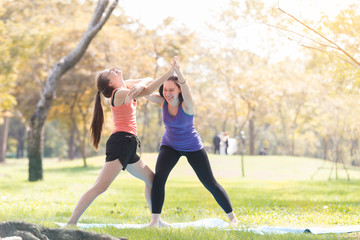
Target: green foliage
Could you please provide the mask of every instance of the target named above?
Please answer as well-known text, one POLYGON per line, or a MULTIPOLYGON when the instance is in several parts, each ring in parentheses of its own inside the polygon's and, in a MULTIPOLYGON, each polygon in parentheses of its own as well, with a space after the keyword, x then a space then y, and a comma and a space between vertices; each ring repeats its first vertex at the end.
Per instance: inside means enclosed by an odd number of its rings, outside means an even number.
MULTIPOLYGON (((246 177, 241 179, 239 156, 222 156, 209 154, 214 173, 218 181, 226 190, 242 226, 246 228, 260 226, 306 227, 315 226, 324 227, 354 225, 360 225, 358 217, 360 196, 358 169, 350 169, 351 180, 327 181, 329 170, 322 170, 311 182, 310 177, 323 161, 316 159, 280 156, 250 157, 245 155, 246 177)), ((0 167, 0 186, 2 190, 0 205, 0 221, 21 220, 50 227, 58 227, 54 222, 66 222, 80 197, 95 181, 104 162, 103 157, 89 159, 89 167, 83 169, 81 159, 69 162, 44 159, 44 180, 33 183, 26 182, 26 160, 8 160, 6 165, 0 167)), ((205 218, 219 218, 227 221, 226 215, 196 177, 185 158, 181 159, 170 175, 166 188, 166 198, 162 215, 164 220, 171 223, 195 221, 205 218)), ((82 216, 79 222, 88 223, 133 223, 140 224, 149 223, 150 213, 144 197, 144 184, 126 172, 121 172, 108 190, 97 198, 82 216)), ((195 228, 175 229, 118 229, 110 227, 90 229, 97 232, 109 234, 113 236, 124 236, 130 239, 159 239, 328 239, 346 239, 359 237, 359 233, 347 234, 307 235, 303 234, 289 234, 283 235, 271 234, 261 235, 244 231, 195 228)), ((147 162, 150 168, 154 169, 157 154, 143 154, 142 158, 147 162)))
MULTIPOLYGON (((0 55, 2 56, 0 62, 0 110, 10 110, 16 103, 15 97, 9 93, 9 89, 12 89, 15 85, 15 75, 12 71, 13 65, 12 67, 11 50, 11 40, 7 39, 8 31, 6 25, 3 21, 0 21, 0 55)), ((0 6, 0 11, 3 10, 0 6)))
POLYGON ((16 91, 15 87, 19 76, 23 72, 23 68, 28 59, 42 51, 49 38, 49 33, 45 30, 48 28, 42 28, 42 18, 44 15, 36 13, 30 10, 33 6, 36 9, 44 9, 36 3, 41 1, 23 1, 20 8, 17 2, 5 0, 0 3, 0 54, 2 57, 0 61, 0 90, 0 109, 9 110, 13 108, 17 104, 17 100, 15 99, 16 91))
POLYGON ((217 34, 225 36, 223 41, 235 44, 244 40, 245 26, 261 22, 267 34, 255 54, 248 50, 240 51, 230 44, 221 49, 215 47, 205 51, 205 58, 199 63, 208 67, 200 75, 210 83, 206 84, 201 81, 198 93, 197 103, 200 102, 201 118, 199 129, 201 134, 209 141, 209 136, 220 130, 229 131, 233 137, 237 137, 240 130, 246 130, 249 145, 255 143, 255 148, 260 149, 266 141, 272 154, 283 154, 315 156, 326 156, 334 161, 339 160, 349 162, 353 159, 359 159, 358 133, 357 115, 359 90, 359 65, 357 60, 359 55, 359 31, 353 30, 359 28, 359 4, 354 4, 345 9, 332 21, 325 15, 318 23, 296 16, 305 24, 322 34, 324 39, 279 10, 280 3, 273 7, 261 5, 265 1, 229 1, 227 6, 218 17, 219 22, 212 27, 218 29, 217 34), (294 61, 295 55, 281 61, 272 57, 280 54, 276 51, 285 51, 281 43, 283 37, 292 40, 302 48, 304 56, 294 61), (249 128, 250 118, 256 127, 254 131, 249 128), (282 37, 274 38, 276 30, 282 37), (217 110, 209 114, 209 109, 217 110), (325 141, 329 142, 326 150, 325 141), (256 136, 255 141, 251 136, 256 136))
POLYGON ((61 159, 65 159, 67 156, 67 142, 66 140, 59 131, 60 128, 61 130, 61 124, 58 120, 53 122, 49 122, 49 124, 46 124, 45 129, 44 150, 43 155, 44 153, 44 157, 53 157, 61 159))
MULTIPOLYGON (((88 140, 88 131, 93 108, 92 100, 96 91, 93 83, 97 72, 105 68, 116 66, 122 68, 126 78, 157 77, 163 72, 169 59, 176 54, 180 55, 182 67, 190 85, 196 105, 195 124, 206 146, 210 146, 216 131, 228 131, 231 137, 237 137, 242 129, 247 134, 246 146, 249 151, 250 135, 255 136, 254 143, 255 152, 265 145, 271 154, 287 154, 323 157, 326 151, 324 142, 328 143, 328 158, 332 160, 340 159, 348 163, 360 164, 359 97, 360 81, 359 68, 339 57, 339 51, 319 48, 327 52, 303 51, 304 57, 298 59, 290 58, 280 62, 272 59, 282 47, 282 41, 266 34, 262 48, 256 54, 248 49, 234 49, 237 41, 248 37, 239 32, 246 25, 260 22, 287 27, 306 35, 310 31, 300 31, 297 24, 263 1, 231 1, 216 13, 218 23, 210 27, 215 36, 224 35, 231 44, 224 46, 211 39, 199 39, 197 34, 179 26, 175 19, 168 18, 155 29, 147 29, 136 20, 129 17, 120 6, 99 33, 78 65, 63 76, 57 87, 56 96, 48 120, 47 132, 52 132, 46 138, 44 151, 52 157, 64 157, 70 146, 74 146, 78 156, 82 147, 85 156, 103 154, 106 140, 112 131, 111 112, 107 101, 103 101, 106 117, 99 153, 94 152, 88 140), (250 134, 249 119, 254 123, 254 133, 250 134)), ((34 110, 52 65, 78 42, 86 28, 94 8, 95 1, 57 1, 23 0, 20 5, 17 1, 5 0, 0 3, 0 111, 18 109, 27 123, 34 110)), ((343 11, 332 21, 326 16, 313 26, 341 45, 352 56, 359 57, 359 7, 355 5, 343 11)), ((163 131, 158 106, 147 104, 143 99, 138 102, 137 114, 139 138, 143 140, 143 151, 156 151, 163 131)), ((11 138, 9 153, 14 154, 16 142, 11 138)), ((282 37, 295 37, 282 32, 282 37)), ((302 37, 300 43, 308 43, 302 37)), ((303 20, 312 26, 311 22, 303 20)))

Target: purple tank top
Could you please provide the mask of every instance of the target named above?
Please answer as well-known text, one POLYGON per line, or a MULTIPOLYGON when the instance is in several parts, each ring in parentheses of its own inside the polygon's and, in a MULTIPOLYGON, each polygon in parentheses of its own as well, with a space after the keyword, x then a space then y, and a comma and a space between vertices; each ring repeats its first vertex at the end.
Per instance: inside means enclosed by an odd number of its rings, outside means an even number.
POLYGON ((165 132, 161 141, 161 145, 165 145, 179 151, 186 151, 188 152, 197 151, 203 148, 203 144, 201 140, 200 136, 196 130, 193 123, 194 115, 189 115, 185 113, 182 107, 182 104, 180 104, 177 114, 174 116, 170 115, 168 111, 168 104, 165 100, 163 107, 162 113, 163 117, 163 121, 165 126, 165 132))

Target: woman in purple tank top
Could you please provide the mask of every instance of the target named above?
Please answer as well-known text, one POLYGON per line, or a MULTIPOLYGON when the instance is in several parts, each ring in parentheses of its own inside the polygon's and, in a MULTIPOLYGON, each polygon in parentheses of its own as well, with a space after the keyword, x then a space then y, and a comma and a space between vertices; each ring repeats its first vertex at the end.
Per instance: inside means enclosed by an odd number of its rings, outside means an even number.
POLYGON ((178 161, 181 156, 185 156, 201 182, 210 192, 218 203, 227 214, 231 225, 237 225, 238 221, 233 210, 228 196, 226 192, 216 180, 213 175, 208 157, 205 151, 200 137, 194 126, 194 103, 190 91, 189 86, 181 70, 177 59, 175 59, 174 64, 175 71, 178 77, 172 76, 161 86, 158 94, 153 94, 147 97, 148 100, 159 105, 162 109, 165 131, 161 143, 160 152, 156 164, 155 173, 151 195, 152 205, 152 220, 149 226, 167 226, 168 224, 162 220, 160 216, 165 196, 165 183, 171 171, 178 161))

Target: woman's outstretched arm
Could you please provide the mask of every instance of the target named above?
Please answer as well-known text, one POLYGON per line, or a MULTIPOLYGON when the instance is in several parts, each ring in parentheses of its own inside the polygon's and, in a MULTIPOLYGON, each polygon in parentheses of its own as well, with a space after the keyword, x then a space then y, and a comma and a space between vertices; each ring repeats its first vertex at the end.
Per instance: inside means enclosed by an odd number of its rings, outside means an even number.
POLYGON ((194 102, 191 94, 190 87, 180 68, 180 67, 177 57, 174 61, 174 68, 175 72, 178 77, 184 101, 183 103, 183 107, 186 113, 191 115, 194 114, 194 102))

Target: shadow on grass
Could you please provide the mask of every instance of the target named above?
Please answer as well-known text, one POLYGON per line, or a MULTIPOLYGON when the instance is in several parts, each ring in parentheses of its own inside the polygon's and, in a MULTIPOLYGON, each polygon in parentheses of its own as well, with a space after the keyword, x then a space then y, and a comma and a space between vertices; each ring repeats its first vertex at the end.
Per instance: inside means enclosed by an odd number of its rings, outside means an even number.
POLYGON ((78 166, 74 167, 70 167, 52 168, 48 168, 44 169, 45 172, 50 173, 78 173, 89 172, 97 170, 99 170, 103 167, 99 166, 86 166, 88 167, 81 166, 78 166))

